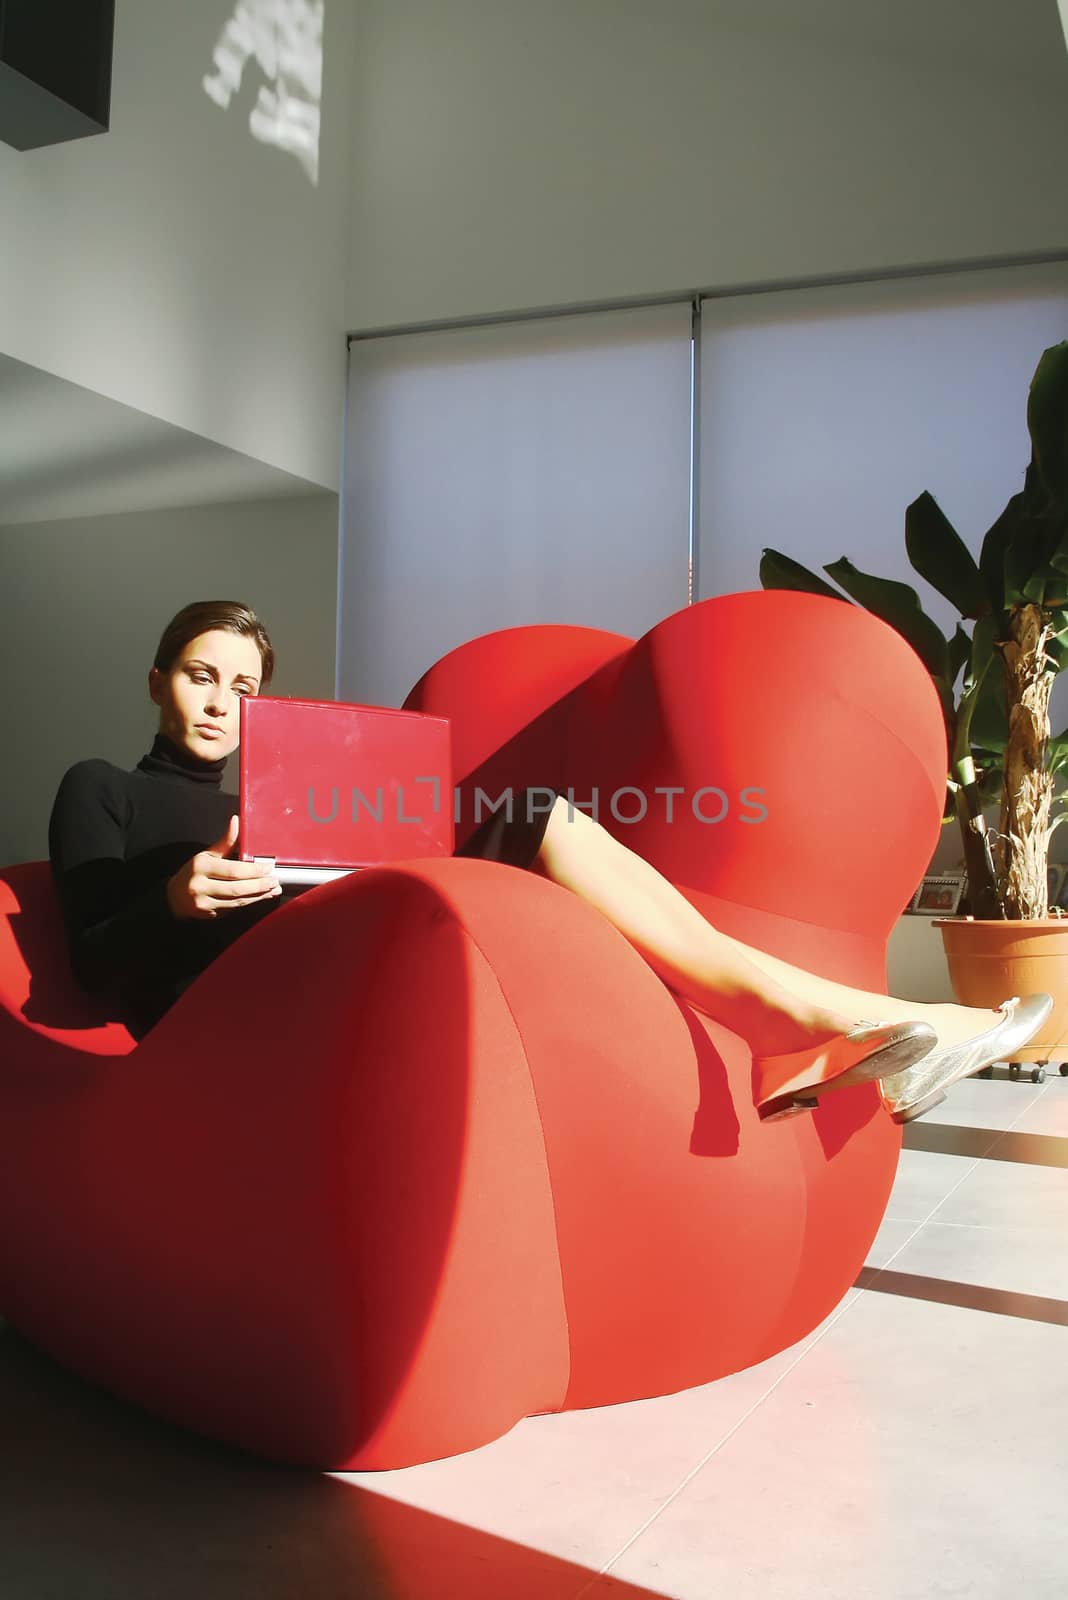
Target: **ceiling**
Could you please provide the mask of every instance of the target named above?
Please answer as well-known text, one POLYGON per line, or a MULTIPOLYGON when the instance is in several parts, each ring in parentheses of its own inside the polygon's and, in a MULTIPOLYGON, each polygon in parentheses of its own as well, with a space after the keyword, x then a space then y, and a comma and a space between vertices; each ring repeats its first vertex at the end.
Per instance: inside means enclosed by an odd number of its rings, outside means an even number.
POLYGON ((233 501, 322 493, 321 487, 16 360, 0 354, 0 526, 233 501))

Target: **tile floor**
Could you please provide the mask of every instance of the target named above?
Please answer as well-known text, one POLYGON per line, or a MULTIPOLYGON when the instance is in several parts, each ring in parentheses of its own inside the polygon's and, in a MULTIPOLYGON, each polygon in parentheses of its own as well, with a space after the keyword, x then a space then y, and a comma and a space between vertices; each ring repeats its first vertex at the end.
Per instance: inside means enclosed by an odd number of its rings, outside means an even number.
POLYGON ((567 1600, 667 1596, 688 1600, 848 1600, 992 1600, 1015 1593, 1037 1600, 1068 1594, 1068 1079, 1012 1084, 1001 1067, 995 1081, 968 1080, 936 1111, 910 1127, 888 1215, 857 1284, 814 1335, 760 1367, 685 1394, 592 1411, 528 1418, 493 1444, 456 1458, 394 1472, 323 1476, 274 1468, 162 1425, 58 1370, 9 1331, 0 1332, 0 1595, 5 1600, 290 1600, 567 1600))

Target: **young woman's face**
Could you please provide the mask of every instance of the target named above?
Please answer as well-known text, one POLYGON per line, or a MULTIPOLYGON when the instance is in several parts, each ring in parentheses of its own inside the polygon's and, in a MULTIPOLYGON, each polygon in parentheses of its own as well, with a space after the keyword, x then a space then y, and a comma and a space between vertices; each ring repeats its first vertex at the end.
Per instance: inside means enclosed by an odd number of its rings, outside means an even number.
POLYGON ((239 744, 239 707, 242 696, 259 692, 263 667, 258 647, 252 639, 224 630, 205 631, 187 644, 166 674, 153 667, 148 675, 151 700, 160 707, 159 732, 186 751, 205 760, 216 760, 233 752, 239 744))

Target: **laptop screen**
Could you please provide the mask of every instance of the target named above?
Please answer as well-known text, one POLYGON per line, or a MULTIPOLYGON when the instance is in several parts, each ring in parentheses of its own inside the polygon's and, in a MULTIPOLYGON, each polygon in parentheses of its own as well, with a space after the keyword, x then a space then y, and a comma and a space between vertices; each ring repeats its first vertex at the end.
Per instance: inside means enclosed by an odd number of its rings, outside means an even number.
POLYGON ((453 799, 450 730, 448 718, 367 705, 250 695, 242 698, 240 709, 240 859, 270 857, 281 865, 345 870, 422 857, 451 855, 454 847, 453 799))

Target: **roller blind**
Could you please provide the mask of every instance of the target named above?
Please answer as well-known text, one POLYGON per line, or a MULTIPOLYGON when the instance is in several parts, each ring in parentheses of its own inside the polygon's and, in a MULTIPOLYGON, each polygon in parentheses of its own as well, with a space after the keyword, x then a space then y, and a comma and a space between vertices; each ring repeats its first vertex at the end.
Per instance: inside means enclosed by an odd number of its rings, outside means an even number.
POLYGON ((499 628, 541 622, 582 624, 638 636, 689 599, 691 305, 680 304, 353 341, 350 356, 338 627, 338 697, 396 706, 434 660, 469 638, 499 628))
POLYGON ((921 594, 924 609, 951 633, 955 611, 913 571, 904 548, 904 509, 925 489, 931 491, 976 557, 987 529, 1022 482, 1030 452, 1025 413, 1030 380, 1042 350, 1068 337, 1068 264, 1055 264, 942 275, 703 301, 700 336, 696 594, 704 596, 758 588, 761 547, 783 550, 817 573, 844 554, 863 569, 910 583, 921 594))

